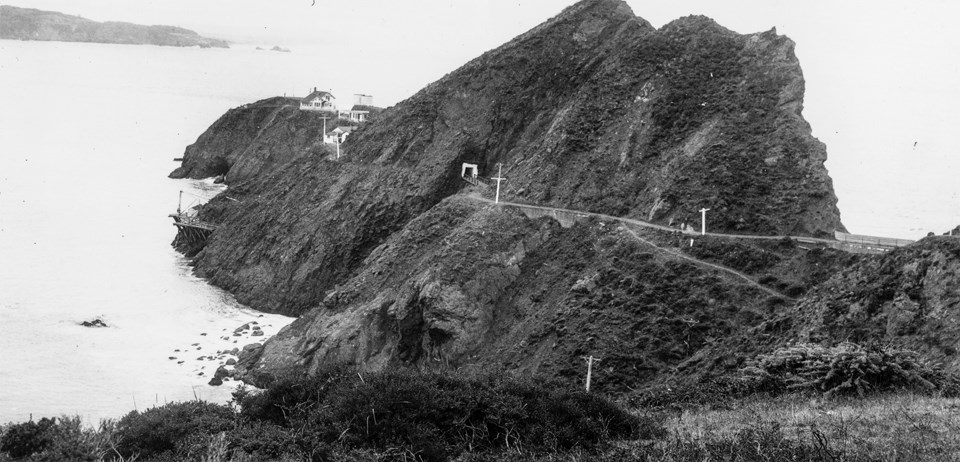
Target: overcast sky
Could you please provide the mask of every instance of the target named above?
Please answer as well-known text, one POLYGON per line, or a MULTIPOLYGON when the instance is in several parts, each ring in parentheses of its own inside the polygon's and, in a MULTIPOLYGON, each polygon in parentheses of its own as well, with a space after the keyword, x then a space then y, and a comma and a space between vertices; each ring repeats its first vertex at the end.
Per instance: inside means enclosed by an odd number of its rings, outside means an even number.
MULTIPOLYGON (((954 30, 960 3, 943 0, 904 1, 658 0, 627 0, 635 13, 658 27, 683 15, 702 14, 739 33, 761 32, 773 27, 794 40, 807 85, 804 114, 816 136, 827 144, 830 168, 848 227, 864 219, 856 214, 869 212, 881 202, 903 200, 903 188, 911 187, 921 200, 955 204, 944 208, 944 224, 960 225, 960 184, 959 142, 952 132, 960 121, 955 109, 960 103, 960 35, 954 30)), ((493 0, 489 1, 415 0, 277 0, 10 0, 3 3, 80 15, 91 19, 179 25, 207 35, 250 44, 281 45, 320 62, 327 56, 361 56, 370 66, 351 61, 381 105, 392 104, 485 51, 492 49, 552 16, 574 2, 569 0, 493 0), (375 82, 391 81, 393 86, 376 89, 375 82)))

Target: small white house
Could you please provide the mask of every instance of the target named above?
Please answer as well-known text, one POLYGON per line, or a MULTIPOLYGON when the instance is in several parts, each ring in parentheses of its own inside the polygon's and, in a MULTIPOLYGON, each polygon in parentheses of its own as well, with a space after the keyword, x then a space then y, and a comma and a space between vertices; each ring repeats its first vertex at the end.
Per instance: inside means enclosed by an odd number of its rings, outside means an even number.
POLYGON ((343 143, 355 127, 349 126, 342 126, 334 129, 324 135, 324 142, 328 144, 334 144, 343 143))
POLYGON ((330 92, 324 91, 318 91, 315 87, 314 90, 306 97, 301 100, 300 105, 300 110, 322 111, 337 112, 336 99, 330 92))

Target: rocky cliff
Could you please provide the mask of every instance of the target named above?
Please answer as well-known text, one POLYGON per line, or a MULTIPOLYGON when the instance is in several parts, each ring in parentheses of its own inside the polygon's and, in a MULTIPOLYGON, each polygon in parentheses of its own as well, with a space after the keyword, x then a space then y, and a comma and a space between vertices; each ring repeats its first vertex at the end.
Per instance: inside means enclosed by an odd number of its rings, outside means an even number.
POLYGON ((263 176, 283 165, 303 156, 326 156, 330 151, 322 142, 323 127, 325 123, 328 130, 336 128, 341 122, 325 113, 300 110, 298 98, 274 97, 229 110, 201 135, 196 142, 186 148, 181 166, 170 174, 170 178, 205 178, 223 175, 229 185, 258 175, 263 176), (324 123, 324 116, 330 120, 324 123))
POLYGON ((215 199, 202 210, 204 218, 221 224, 195 262, 197 272, 256 308, 303 316, 268 343, 259 357, 246 358, 248 376, 290 367, 314 370, 341 359, 378 367, 391 363, 470 365, 497 364, 562 376, 576 374, 583 354, 607 354, 609 367, 623 371, 621 388, 684 363, 718 338, 741 335, 789 303, 740 278, 657 251, 629 231, 594 221, 567 229, 482 203, 462 194, 461 162, 478 163, 482 177, 493 176, 495 165, 502 162, 508 199, 650 220, 675 226, 698 223, 700 207, 711 208, 711 229, 733 233, 827 235, 842 228, 825 162, 825 150, 801 116, 803 80, 790 40, 771 32, 740 36, 703 17, 685 17, 656 30, 618 0, 584 0, 528 32, 456 70, 354 132, 344 145, 342 159, 303 154, 309 147, 297 136, 285 143, 299 152, 280 162, 230 178, 264 134, 241 128, 246 122, 263 128, 264 114, 230 118, 203 136, 240 139, 217 154, 196 156, 194 166, 221 156, 220 168, 192 170, 198 176, 227 172, 233 200, 215 199))
POLYGON ((178 27, 157 25, 147 26, 121 22, 97 22, 80 17, 49 11, 0 5, 0 39, 105 43, 128 44, 144 44, 170 46, 228 47, 228 43, 222 40, 203 37, 191 30, 178 27))
POLYGON ((960 289, 956 286, 960 276, 960 240, 956 237, 927 237, 918 243, 883 255, 865 259, 845 269, 818 287, 797 305, 795 314, 770 323, 771 328, 790 331, 790 336, 798 341, 831 343, 847 340, 860 343, 893 343, 917 351, 955 371, 960 371, 960 289))

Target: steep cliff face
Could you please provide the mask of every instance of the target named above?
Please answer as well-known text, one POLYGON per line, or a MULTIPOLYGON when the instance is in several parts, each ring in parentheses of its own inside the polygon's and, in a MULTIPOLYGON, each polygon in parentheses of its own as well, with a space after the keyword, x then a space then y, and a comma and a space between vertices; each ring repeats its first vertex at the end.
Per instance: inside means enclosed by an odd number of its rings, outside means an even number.
POLYGON ((255 308, 303 316, 265 345, 259 357, 247 357, 243 368, 252 379, 290 367, 314 370, 343 359, 375 368, 390 364, 499 365, 571 378, 579 374, 582 354, 602 355, 610 377, 601 387, 620 391, 671 370, 736 366, 737 359, 710 347, 732 337, 750 346, 750 334, 791 302, 740 278, 654 249, 627 230, 592 221, 563 230, 551 221, 533 221, 458 193, 468 185, 460 177, 461 162, 479 163, 481 176, 492 177, 499 162, 507 179, 502 196, 514 200, 651 220, 664 224, 699 223, 698 208, 711 208, 711 229, 736 233, 823 235, 842 229, 830 180, 823 166, 825 151, 801 116, 803 81, 790 40, 770 32, 741 36, 701 17, 683 18, 656 30, 618 0, 587 0, 448 75, 354 131, 343 147, 342 159, 307 154, 309 143, 285 122, 264 123, 272 116, 266 108, 226 116, 198 143, 204 150, 181 175, 227 174, 233 200, 214 199, 200 213, 220 225, 195 261, 196 272, 255 308), (265 164, 252 146, 279 148, 286 136, 284 161, 265 164), (219 169, 202 165, 220 157, 219 169))
POLYGON ((614 0, 587 0, 441 79, 354 132, 344 145, 341 162, 304 154, 306 138, 283 131, 289 124, 274 121, 275 131, 262 132, 269 109, 226 115, 208 135, 224 142, 197 142, 204 146, 225 146, 216 156, 201 156, 216 165, 191 169, 188 160, 176 174, 205 176, 226 171, 229 183, 236 184, 233 168, 251 159, 264 159, 262 145, 287 152, 292 161, 235 173, 244 180, 230 194, 242 202, 214 201, 205 214, 223 225, 197 260, 197 273, 238 294, 240 300, 261 309, 296 314, 316 305, 324 293, 360 270, 367 254, 410 220, 466 185, 459 178, 461 162, 478 162, 481 176, 492 176, 495 163, 504 164, 506 198, 677 224, 698 222, 698 208, 710 207, 712 228, 718 231, 821 235, 842 229, 830 181, 823 166, 824 150, 800 115, 803 80, 789 40, 772 32, 741 36, 700 17, 683 18, 658 30, 634 15, 625 4, 614 0), (276 133, 276 138, 264 144, 267 133, 276 133))
MULTIPOLYGON (((323 117, 329 115, 316 112, 299 110, 299 100, 295 98, 274 97, 229 110, 201 135, 196 142, 186 148, 181 166, 170 174, 170 178, 192 178, 197 179, 224 175, 227 183, 235 183, 257 175, 264 175, 278 167, 302 156, 324 156, 329 152, 322 142, 323 117)), ((327 127, 329 131, 335 128, 338 121, 331 117, 327 127)))

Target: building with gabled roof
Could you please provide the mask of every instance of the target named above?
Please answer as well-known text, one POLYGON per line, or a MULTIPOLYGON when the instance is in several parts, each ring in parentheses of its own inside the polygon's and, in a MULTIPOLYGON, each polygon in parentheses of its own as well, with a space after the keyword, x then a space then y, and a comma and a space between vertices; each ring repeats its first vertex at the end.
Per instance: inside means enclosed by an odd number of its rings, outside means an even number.
POLYGON ((334 129, 324 134, 324 142, 328 144, 332 144, 343 143, 347 137, 356 127, 352 126, 339 126, 334 129))
POLYGON ((311 93, 300 101, 300 110, 322 111, 337 112, 336 99, 329 91, 318 91, 315 87, 311 93))

